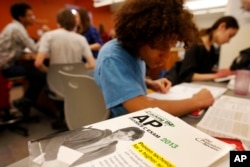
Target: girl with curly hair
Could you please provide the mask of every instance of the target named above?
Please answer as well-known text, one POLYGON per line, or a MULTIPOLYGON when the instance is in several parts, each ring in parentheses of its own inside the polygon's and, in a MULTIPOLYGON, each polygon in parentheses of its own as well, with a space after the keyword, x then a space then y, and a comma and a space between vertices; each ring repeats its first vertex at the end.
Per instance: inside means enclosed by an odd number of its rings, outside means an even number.
POLYGON ((211 105, 215 101, 209 91, 205 89, 202 90, 189 99, 179 100, 163 100, 153 99, 146 96, 147 92, 147 87, 159 92, 166 93, 171 86, 171 82, 165 78, 154 80, 149 79, 145 77, 146 69, 146 65, 151 68, 161 66, 166 60, 170 54, 170 48, 176 45, 177 41, 184 42, 186 47, 195 42, 199 42, 198 31, 192 19, 192 14, 183 7, 183 0, 126 0, 117 12, 115 16, 115 26, 116 38, 110 41, 103 46, 100 51, 94 76, 95 80, 103 92, 107 107, 111 112, 111 117, 114 117, 146 108, 153 107, 158 107, 175 116, 181 116, 190 113, 195 110, 205 108, 211 105))

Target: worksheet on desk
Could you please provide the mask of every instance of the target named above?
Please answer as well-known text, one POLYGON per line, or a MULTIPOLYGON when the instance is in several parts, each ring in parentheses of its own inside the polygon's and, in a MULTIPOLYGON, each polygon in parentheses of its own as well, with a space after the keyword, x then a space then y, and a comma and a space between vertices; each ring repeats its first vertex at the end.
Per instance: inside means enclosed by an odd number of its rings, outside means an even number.
POLYGON ((242 141, 245 145, 246 149, 250 149, 250 100, 242 98, 224 95, 223 94, 213 105, 213 106, 208 109, 204 116, 201 120, 197 125, 197 128, 212 136, 219 137, 238 139, 242 141))
POLYGON ((164 94, 156 92, 148 94, 147 96, 153 98, 164 100, 165 99, 171 100, 171 99, 175 100, 188 98, 192 97, 195 93, 199 92, 201 89, 205 88, 209 90, 213 96, 213 97, 217 99, 218 98, 223 94, 226 92, 227 88, 221 87, 211 86, 199 84, 189 83, 184 83, 173 86, 166 94, 164 94))

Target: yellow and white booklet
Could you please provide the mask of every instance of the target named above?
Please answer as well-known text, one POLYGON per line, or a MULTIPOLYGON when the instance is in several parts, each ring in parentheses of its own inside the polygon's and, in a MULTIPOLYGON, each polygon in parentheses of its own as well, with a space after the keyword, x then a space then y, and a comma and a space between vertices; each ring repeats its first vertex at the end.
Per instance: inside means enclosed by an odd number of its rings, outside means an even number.
POLYGON ((30 160, 31 167, 51 167, 49 166, 71 167, 140 167, 208 167, 228 155, 234 147, 210 136, 190 125, 180 119, 169 114, 158 108, 150 108, 135 112, 122 116, 86 126, 72 131, 68 131, 52 136, 46 137, 42 139, 29 142, 30 160))

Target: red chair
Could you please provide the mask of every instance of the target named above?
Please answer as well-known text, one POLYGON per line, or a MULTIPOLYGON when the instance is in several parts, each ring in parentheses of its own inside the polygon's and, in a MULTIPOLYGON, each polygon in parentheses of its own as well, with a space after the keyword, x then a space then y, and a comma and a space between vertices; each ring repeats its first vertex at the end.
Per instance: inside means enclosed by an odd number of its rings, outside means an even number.
POLYGON ((5 79, 0 71, 0 129, 7 128, 11 130, 17 130, 23 133, 24 136, 28 136, 28 129, 24 127, 23 127, 19 124, 23 121, 21 116, 15 116, 10 113, 10 94, 9 92, 12 86, 11 82, 6 78, 5 79))

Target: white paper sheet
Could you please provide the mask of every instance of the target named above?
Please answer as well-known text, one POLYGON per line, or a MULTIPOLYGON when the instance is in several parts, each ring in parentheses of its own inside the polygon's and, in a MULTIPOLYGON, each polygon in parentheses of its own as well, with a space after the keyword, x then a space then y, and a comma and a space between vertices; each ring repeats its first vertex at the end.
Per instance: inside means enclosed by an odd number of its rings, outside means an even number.
POLYGON ((174 86, 165 94, 155 92, 155 93, 148 94, 148 97, 165 100, 170 99, 176 99, 176 100, 180 99, 191 98, 194 94, 198 92, 202 89, 205 88, 209 90, 212 94, 214 98, 217 98, 221 96, 227 89, 227 88, 212 86, 198 84, 190 83, 184 83, 174 86))
POLYGON ((57 159, 60 161, 70 165, 72 164, 84 154, 80 152, 64 146, 60 146, 59 151, 57 155, 57 159))

